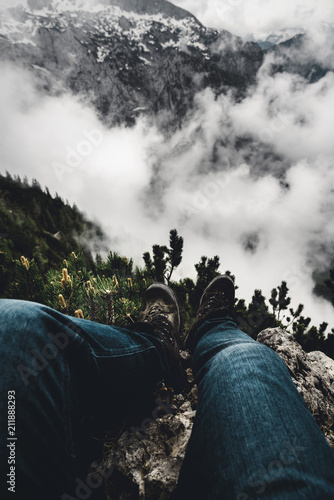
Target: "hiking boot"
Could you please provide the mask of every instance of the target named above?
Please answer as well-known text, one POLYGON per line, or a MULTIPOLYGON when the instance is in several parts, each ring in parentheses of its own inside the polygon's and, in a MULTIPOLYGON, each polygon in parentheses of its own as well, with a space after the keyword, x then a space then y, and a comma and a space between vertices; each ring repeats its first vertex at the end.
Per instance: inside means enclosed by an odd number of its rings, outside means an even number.
POLYGON ((147 288, 143 295, 141 308, 139 316, 139 323, 143 323, 151 325, 154 334, 162 340, 166 348, 171 369, 165 380, 167 386, 169 383, 174 389, 179 390, 183 388, 185 381, 185 373, 182 366, 180 351, 180 327, 181 323, 178 302, 175 294, 169 287, 161 283, 156 283, 147 288))
POLYGON ((206 320, 212 313, 221 312, 232 311, 234 305, 235 291, 233 279, 226 275, 220 275, 213 279, 206 288, 201 298, 198 310, 194 321, 185 340, 185 348, 193 352, 195 345, 194 337, 197 330, 206 320))

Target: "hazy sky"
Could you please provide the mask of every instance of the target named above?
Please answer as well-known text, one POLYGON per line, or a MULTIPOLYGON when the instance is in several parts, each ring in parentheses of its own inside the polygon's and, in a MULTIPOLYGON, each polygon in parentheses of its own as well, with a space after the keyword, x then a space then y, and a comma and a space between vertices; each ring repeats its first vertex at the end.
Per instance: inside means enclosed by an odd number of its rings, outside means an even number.
POLYGON ((223 28, 237 35, 244 36, 253 33, 269 32, 275 30, 300 27, 305 28, 314 27, 321 22, 334 23, 334 4, 333 0, 175 0, 173 3, 192 12, 205 26, 223 28))

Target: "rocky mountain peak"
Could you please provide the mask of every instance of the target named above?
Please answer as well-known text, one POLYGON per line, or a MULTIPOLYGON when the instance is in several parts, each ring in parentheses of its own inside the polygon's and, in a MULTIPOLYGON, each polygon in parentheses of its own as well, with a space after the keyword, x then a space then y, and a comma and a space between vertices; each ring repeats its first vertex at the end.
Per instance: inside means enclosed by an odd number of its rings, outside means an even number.
POLYGON ((166 17, 171 17, 179 20, 188 18, 195 19, 195 17, 187 11, 165 0, 105 0, 106 4, 117 6, 127 11, 131 11, 140 14, 146 14, 150 15, 161 14, 166 17))
POLYGON ((171 17, 179 20, 189 18, 196 19, 193 15, 187 11, 165 0, 28 0, 27 3, 31 11, 39 11, 45 9, 52 9, 60 11, 64 9, 75 9, 79 10, 83 8, 92 8, 100 6, 114 6, 128 12, 132 12, 141 15, 153 15, 160 14, 166 17, 171 17))
POLYGON ((41 10, 45 8, 52 8, 53 4, 53 0, 27 0, 27 4, 30 10, 35 11, 41 10))
POLYGON ((29 0, 29 8, 12 9, 11 15, 3 15, 0 21, 0 59, 13 61, 33 72, 43 88, 50 93, 71 91, 77 94, 90 95, 93 103, 108 124, 133 123, 138 114, 155 114, 161 110, 170 112, 172 122, 178 123, 191 107, 195 95, 209 86, 218 94, 232 88, 237 93, 243 92, 254 80, 263 59, 263 52, 256 43, 247 43, 227 32, 204 27, 194 16, 164 0, 71 0, 54 0, 41 4, 40 0, 29 0))
MULTIPOLYGON (((28 7, 16 7, 0 13, 0 60, 11 61, 33 73, 43 91, 48 93, 71 92, 89 97, 107 125, 133 124, 140 114, 155 115, 161 111, 165 112, 172 127, 179 124, 192 107, 196 94, 209 87, 217 95, 232 91, 237 98, 242 97, 253 83, 264 58, 264 50, 254 41, 246 42, 226 31, 206 28, 193 15, 165 0, 28 0, 28 7)), ((269 50, 275 51, 284 62, 284 69, 315 80, 324 75, 328 69, 297 59, 303 36, 293 38, 277 46, 272 44, 274 38, 270 38, 269 50), (290 55, 290 45, 296 49, 290 55)), ((279 35, 287 38, 294 33, 290 31, 279 35)), ((281 65, 276 65, 272 71, 282 71, 281 65)))

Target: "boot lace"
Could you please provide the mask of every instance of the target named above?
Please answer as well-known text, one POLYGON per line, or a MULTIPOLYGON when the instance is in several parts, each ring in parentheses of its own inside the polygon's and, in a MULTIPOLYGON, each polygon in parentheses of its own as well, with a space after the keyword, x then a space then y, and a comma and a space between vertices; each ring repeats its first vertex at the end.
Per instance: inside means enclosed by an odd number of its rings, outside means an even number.
POLYGON ((164 314, 160 306, 155 305, 150 308, 144 321, 152 325, 154 329, 162 338, 167 340, 173 344, 174 340, 172 336, 170 335, 170 331, 171 325, 166 314, 164 314))
POLYGON ((209 297, 204 303, 201 310, 199 311, 198 316, 201 317, 211 312, 212 311, 222 308, 228 308, 231 306, 229 301, 224 292, 220 291, 216 291, 218 292, 212 292, 209 297))

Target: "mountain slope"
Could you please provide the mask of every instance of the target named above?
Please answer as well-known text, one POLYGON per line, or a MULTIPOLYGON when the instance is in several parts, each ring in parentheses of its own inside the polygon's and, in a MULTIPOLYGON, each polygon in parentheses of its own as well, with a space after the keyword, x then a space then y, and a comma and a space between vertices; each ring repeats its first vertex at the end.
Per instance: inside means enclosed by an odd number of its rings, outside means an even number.
POLYGON ((300 75, 308 81, 308 82, 313 83, 321 79, 331 70, 330 66, 326 60, 321 61, 321 57, 319 57, 317 61, 312 53, 315 49, 312 39, 309 34, 299 34, 277 45, 274 45, 268 49, 268 53, 273 53, 280 62, 273 65, 273 72, 285 72, 294 73, 300 75))
POLYGON ((28 258, 34 257, 40 268, 53 267, 60 264, 65 257, 73 251, 83 250, 90 264, 92 265, 92 258, 89 251, 105 247, 105 236, 99 226, 88 220, 77 208, 66 203, 58 196, 52 197, 47 189, 45 193, 35 180, 30 186, 27 180, 22 181, 18 178, 12 178, 8 173, 7 176, 0 175, 0 249, 8 251, 11 258, 17 258, 23 255, 28 258))
POLYGON ((89 95, 93 103, 108 124, 132 123, 139 113, 170 112, 176 122, 181 120, 189 108, 196 93, 208 87, 220 94, 230 87, 240 96, 254 80, 258 69, 263 62, 263 52, 255 42, 243 43, 241 39, 226 32, 205 28, 190 14, 162 0, 146 2, 130 0, 124 3, 114 0, 104 5, 78 10, 75 3, 53 3, 40 10, 34 10, 19 8, 11 9, 3 14, 0 27, 0 59, 7 61, 12 61, 31 70, 45 90, 52 93, 70 90, 78 94, 89 95), (122 9, 116 4, 122 3, 122 9))
MULTIPOLYGON (((166 0, 100 0, 99 4, 107 6, 115 6, 120 7, 123 11, 133 12, 141 15, 146 14, 150 15, 161 14, 167 17, 172 17, 178 20, 187 18, 191 18, 195 19, 195 17, 187 11, 177 6, 166 0)), ((73 8, 79 7, 82 3, 75 0, 28 0, 28 5, 31 10, 42 10, 46 7, 51 8, 60 8, 64 7, 73 8)), ((91 2, 91 6, 97 3, 95 2, 91 2)))
POLYGON ((287 41, 291 39, 295 36, 300 34, 304 34, 306 32, 301 28, 289 28, 287 29, 283 29, 271 32, 259 33, 255 33, 247 37, 248 40, 257 42, 263 50, 266 50, 274 45, 278 45, 287 41))
MULTIPOLYGON (((293 36, 299 30, 286 30, 276 33, 263 35, 260 45, 254 41, 245 42, 226 31, 206 28, 193 15, 165 0, 88 0, 28 0, 29 8, 18 7, 0 11, 0 60, 12 62, 27 69, 33 73, 44 92, 55 94, 69 91, 90 99, 107 125, 133 124, 138 115, 156 116, 161 111, 166 125, 174 127, 179 124, 192 105, 195 95, 209 86, 217 95, 232 90, 237 98, 243 97, 254 81, 267 52, 273 52, 279 61, 273 65, 273 72, 284 71, 299 74, 313 83, 326 74, 331 65, 317 62, 314 52, 310 56, 307 36, 301 34, 293 36)), ((326 30, 334 30, 330 25, 326 30)))

